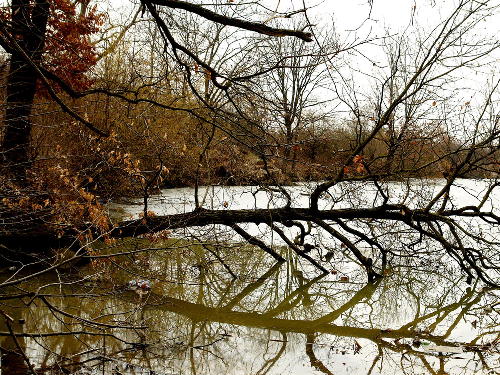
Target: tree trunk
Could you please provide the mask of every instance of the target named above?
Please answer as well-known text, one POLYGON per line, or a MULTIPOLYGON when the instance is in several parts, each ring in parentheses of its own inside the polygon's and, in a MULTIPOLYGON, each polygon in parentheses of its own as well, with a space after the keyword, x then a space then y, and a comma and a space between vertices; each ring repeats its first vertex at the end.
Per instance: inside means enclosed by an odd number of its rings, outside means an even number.
MULTIPOLYGON (((25 173, 30 161, 30 137, 32 126, 30 118, 37 85, 37 72, 30 62, 17 51, 11 55, 7 87, 5 131, 1 147, 3 158, 3 166, 15 176, 21 180, 25 180, 25 173)), ((49 3, 45 0, 37 0, 30 13, 30 1, 22 0, 12 0, 12 24, 11 33, 17 44, 25 53, 32 63, 39 64, 43 53, 49 8, 49 3)), ((12 50, 17 50, 14 44, 12 50)))
MULTIPOLYGON (((291 161, 292 155, 292 146, 294 135, 293 127, 293 123, 294 119, 290 112, 287 111, 284 117, 285 129, 286 130, 285 137, 285 149, 284 158, 285 156, 284 165, 284 173, 293 173, 294 169, 294 160, 291 161)), ((293 154, 293 159, 295 159, 295 151, 293 154)))

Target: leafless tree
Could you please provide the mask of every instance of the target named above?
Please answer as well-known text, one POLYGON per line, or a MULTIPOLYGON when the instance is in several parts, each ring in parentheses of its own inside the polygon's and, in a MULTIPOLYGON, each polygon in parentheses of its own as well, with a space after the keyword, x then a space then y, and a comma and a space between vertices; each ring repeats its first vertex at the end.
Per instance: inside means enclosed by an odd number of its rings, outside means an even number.
MULTIPOLYGON (((263 55, 262 60, 268 59, 267 65, 275 68, 270 70, 269 74, 263 76, 259 85, 267 94, 268 100, 263 102, 265 112, 269 113, 270 131, 275 127, 282 138, 281 145, 284 149, 283 156, 290 166, 285 169, 293 174, 297 157, 297 151, 301 145, 308 143, 312 139, 299 139, 299 133, 305 134, 308 128, 327 119, 332 107, 333 98, 324 96, 325 92, 323 88, 329 85, 329 76, 326 72, 328 68, 326 62, 334 59, 340 48, 337 44, 335 30, 315 30, 316 38, 322 44, 306 43, 297 39, 266 39, 264 48, 259 49, 263 55)), ((299 24, 296 29, 301 29, 299 24)))

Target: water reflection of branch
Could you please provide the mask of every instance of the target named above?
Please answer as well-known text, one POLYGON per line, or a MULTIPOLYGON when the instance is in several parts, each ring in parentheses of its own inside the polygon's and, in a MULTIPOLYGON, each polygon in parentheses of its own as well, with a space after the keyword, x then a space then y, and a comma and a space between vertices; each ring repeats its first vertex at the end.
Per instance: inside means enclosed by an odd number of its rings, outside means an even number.
POLYGON ((282 336, 281 344, 282 342, 282 344, 280 349, 276 355, 270 359, 266 360, 262 366, 256 373, 256 375, 264 375, 268 373, 285 351, 287 343, 288 342, 286 332, 280 332, 282 336))
POLYGON ((198 236, 192 235, 202 246, 205 249, 211 253, 222 265, 225 269, 229 272, 233 279, 236 279, 237 277, 226 262, 213 250, 206 244, 198 236))
POLYGON ((441 356, 439 359, 439 363, 440 367, 438 371, 435 371, 432 367, 427 360, 424 355, 418 355, 417 357, 421 360, 425 367, 429 372, 430 374, 437 375, 447 375, 447 374, 444 370, 444 364, 445 366, 444 358, 441 356))
POLYGON ((47 300, 44 295, 39 297, 51 311, 55 311, 64 316, 71 318, 84 324, 108 328, 136 329, 144 329, 149 328, 146 326, 121 325, 110 324, 98 322, 94 320, 86 319, 82 317, 71 314, 56 307, 47 300))
MULTIPOLYGON (((224 351, 225 344, 221 343, 221 331, 214 322, 237 326, 255 327, 273 332, 278 332, 285 338, 280 348, 268 344, 265 358, 260 361, 258 375, 269 373, 287 351, 286 334, 293 331, 307 336, 306 353, 314 368, 330 375, 329 362, 320 356, 321 351, 313 343, 320 333, 338 336, 340 341, 350 337, 368 339, 380 352, 367 367, 370 375, 378 364, 388 366, 383 360, 382 353, 397 359, 392 365, 407 368, 407 361, 416 368, 435 373, 437 364, 428 358, 450 365, 453 358, 422 350, 411 346, 412 339, 425 338, 437 345, 455 346, 446 340, 462 319, 470 314, 485 313, 481 307, 474 308, 485 296, 498 297, 487 289, 477 292, 472 289, 463 290, 451 277, 445 283, 441 277, 438 284, 428 275, 417 283, 416 276, 401 274, 367 285, 356 291, 356 284, 334 284, 333 289, 329 282, 317 284, 325 275, 309 280, 289 262, 286 277, 278 273, 283 263, 277 263, 254 282, 247 283, 241 278, 228 284, 216 285, 209 280, 213 273, 203 271, 199 276, 202 282, 188 289, 173 289, 181 297, 177 298, 159 295, 154 292, 168 294, 173 292, 154 285, 147 304, 140 306, 141 320, 157 318, 163 322, 148 331, 142 348, 154 347, 163 340, 154 341, 153 334, 165 335, 164 323, 182 330, 183 348, 191 352, 192 374, 201 373, 205 363, 199 357, 208 358, 212 355, 230 367, 230 351, 224 351), (379 304, 382 312, 384 307, 392 309, 400 305, 405 288, 418 291, 420 284, 429 294, 423 294, 416 313, 409 317, 412 321, 394 330, 348 327, 354 325, 361 327, 376 327, 377 323, 360 318, 357 314, 370 308, 374 311, 379 304), (303 299, 316 295, 326 299, 325 303, 310 307, 303 299), (388 282, 394 282, 399 288, 396 293, 381 289, 381 285, 387 286, 388 282), (433 330, 444 323, 451 324, 444 334, 435 334, 433 330), (174 312, 179 322, 174 324, 172 319, 164 319, 166 312, 174 312), (383 298, 394 297, 396 305, 384 306, 383 298), (414 329, 420 324, 426 324, 428 331, 417 333, 414 329), (329 293, 315 294, 315 283, 317 288, 329 288, 329 293), (345 296, 341 298, 334 291, 337 286, 345 296), (341 327, 334 324, 340 317, 343 322, 341 327), (231 298, 234 289, 242 290, 231 298), (297 318, 293 319, 276 318, 277 316, 297 318), (307 315, 310 320, 300 319, 307 315)), ((101 322, 109 311, 111 315, 125 314, 115 306, 103 307, 103 315, 88 317, 84 320, 73 321, 75 331, 62 333, 61 337, 68 335, 85 335, 85 330, 96 331, 99 327, 92 323, 101 322), (78 330, 85 325, 89 327, 78 330)), ((53 298, 81 298, 81 293, 42 296, 62 310, 53 298)), ((136 300, 134 293, 124 292, 115 296, 135 306, 136 300)), ((131 328, 133 323, 128 322, 126 326, 106 319, 104 323, 116 323, 115 328, 131 328)), ((151 353, 138 351, 136 345, 135 354, 141 361, 151 353)), ((488 328, 483 324, 485 335, 491 335, 497 325, 488 328)), ((476 361, 483 361, 483 368, 487 368, 486 359, 480 356, 476 361)), ((64 317, 47 305, 62 322, 64 317)), ((130 331, 121 337, 130 338, 134 331, 130 331)), ((475 350, 466 344, 464 351, 475 350)), ((64 316, 74 317, 81 313, 76 313, 64 316)), ((101 336, 97 331, 88 335, 101 336)), ((495 306, 491 300, 486 306, 495 306)), ((41 333, 39 337, 52 336, 41 333)), ((42 297, 36 294, 32 300, 42 297)), ((71 308, 75 308, 74 304, 68 303, 71 308)), ((496 320, 496 314, 489 318, 496 320)), ((107 295, 105 302, 111 301, 107 295)), ((476 350, 484 350, 482 345, 476 350)))
POLYGON ((437 308, 437 309, 430 313, 414 319, 414 320, 401 327, 402 330, 407 330, 412 327, 415 327, 418 323, 426 320, 432 317, 438 316, 438 320, 447 316, 453 311, 462 306, 476 303, 481 299, 481 297, 484 293, 484 291, 479 293, 477 297, 471 302, 467 302, 474 294, 470 288, 467 292, 458 302, 447 305, 441 308, 437 308))
POLYGON ((377 345, 378 353, 376 357, 375 357, 371 366, 367 374, 368 375, 370 375, 375 367, 376 363, 383 357, 383 354, 382 349, 380 345, 377 345))
MULTIPOLYGON (((400 345, 382 340, 382 338, 395 339, 403 337, 412 337, 414 332, 408 328, 415 326, 414 321, 398 329, 390 330, 382 330, 374 328, 363 328, 343 326, 338 326, 330 323, 344 312, 353 307, 362 300, 371 296, 378 284, 368 285, 363 288, 344 305, 333 312, 313 321, 275 318, 270 314, 261 314, 250 312, 231 311, 226 308, 215 308, 193 303, 170 297, 164 297, 156 296, 159 302, 154 304, 154 308, 172 312, 182 315, 194 321, 209 321, 251 327, 256 327, 278 331, 302 333, 307 335, 312 332, 330 334, 347 337, 365 338, 398 352, 409 352, 415 354, 421 353, 406 345, 400 345)), ((450 310, 463 306, 464 302, 471 294, 467 294, 460 302, 448 305, 430 314, 424 315, 428 318, 444 312, 448 314, 450 310)), ((442 336, 429 334, 425 338, 438 344, 447 344, 442 336)))
MULTIPOLYGON (((109 337, 117 340, 129 345, 134 344, 131 342, 129 342, 115 335, 110 333, 96 332, 87 331, 81 330, 83 331, 75 331, 53 332, 48 332, 44 333, 40 332, 24 333, 15 333, 16 337, 32 338, 42 338, 55 337, 66 336, 83 335, 103 337, 109 337)), ((12 335, 8 332, 0 332, 0 337, 8 337, 12 335)))
POLYGON ((311 286, 318 282, 327 275, 326 274, 322 274, 304 284, 299 287, 292 292, 281 302, 275 307, 262 314, 264 316, 270 316, 270 317, 278 315, 286 311, 290 310, 298 304, 302 299, 299 297, 292 301, 296 296, 302 296, 306 295, 311 286))
POLYGON ((456 328, 459 323, 464 317, 465 315, 471 308, 473 306, 480 301, 483 295, 483 293, 479 293, 474 299, 464 305, 464 306, 454 321, 449 327, 446 332, 442 335, 443 338, 447 338, 451 335, 452 331, 456 328))
MULTIPOLYGON (((194 343, 199 336, 202 336, 205 331, 205 328, 211 323, 207 320, 199 322, 200 326, 199 326, 197 335, 194 333, 197 322, 192 322, 192 332, 190 340, 190 347, 197 349, 205 350, 204 347, 213 345, 218 342, 225 339, 226 337, 225 335, 221 338, 215 340, 208 344, 202 345, 194 345, 194 343)), ((216 306, 217 308, 221 308, 226 299, 226 297, 229 293, 235 281, 236 280, 232 278, 230 282, 220 294, 220 299, 216 306)), ((198 300, 206 294, 203 291, 203 285, 207 284, 200 284, 198 300)), ((211 354, 220 359, 223 360, 221 357, 207 350, 211 354)), ((207 339, 205 336, 205 340, 207 339)))
POLYGON ((0 309, 0 313, 5 316, 5 322, 9 332, 19 352, 24 359, 24 360, 28 367, 30 371, 33 375, 37 375, 37 373, 34 368, 25 352, 21 346, 17 337, 12 328, 11 323, 13 319, 2 311, 0 309))
POLYGON ((327 375, 333 375, 333 373, 315 356, 313 348, 316 335, 313 333, 308 333, 307 336, 306 349, 306 353, 310 359, 311 365, 313 367, 327 375))
MULTIPOLYGON (((171 297, 163 296, 156 296, 158 299, 152 308, 156 310, 160 310, 172 312, 186 317, 194 321, 208 320, 210 321, 252 327, 266 328, 275 331, 281 331, 303 333, 307 334, 311 332, 311 322, 306 320, 282 319, 269 317, 258 313, 248 312, 231 311, 226 308, 215 308, 197 304, 171 297)), ((373 340, 381 333, 381 329, 369 328, 362 328, 339 326, 331 324, 324 324, 315 326, 315 331, 321 333, 325 333, 350 337, 355 337, 366 338, 373 340)), ((403 332, 395 331, 391 331, 383 334, 389 337, 396 338, 401 336, 403 332)))
POLYGON ((377 280, 372 283, 368 283, 353 296, 348 302, 344 304, 339 308, 324 316, 315 320, 310 323, 311 327, 316 327, 324 325, 331 322, 335 320, 343 313, 357 305, 360 301, 364 299, 369 300, 372 296, 375 291, 380 284, 380 280, 377 280))
POLYGON ((272 267, 264 274, 255 281, 249 284, 239 293, 234 297, 233 297, 231 301, 222 308, 229 310, 236 306, 242 300, 247 296, 263 285, 269 277, 277 272, 283 263, 279 262, 272 267))

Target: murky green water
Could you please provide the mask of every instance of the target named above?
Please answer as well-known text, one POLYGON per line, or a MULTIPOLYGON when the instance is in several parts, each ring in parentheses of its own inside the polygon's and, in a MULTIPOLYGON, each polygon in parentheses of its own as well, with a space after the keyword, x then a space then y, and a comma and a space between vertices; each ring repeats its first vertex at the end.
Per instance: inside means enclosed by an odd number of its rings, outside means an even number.
MULTIPOLYGON (((475 281, 468 286, 445 259, 422 263, 417 258, 386 272, 386 278, 374 284, 366 284, 366 277, 359 268, 332 258, 328 267, 334 272, 323 276, 305 264, 294 262, 277 264, 260 250, 247 246, 202 246, 178 240, 152 243, 131 240, 114 246, 112 252, 129 252, 111 260, 98 259, 84 269, 69 268, 31 280, 16 288, 4 289, 1 309, 12 318, 11 329, 17 333, 25 333, 16 339, 35 370, 44 374, 72 373, 79 374, 438 374, 483 374, 500 372, 500 359, 497 344, 500 340, 500 291, 487 289, 475 281), (151 281, 151 291, 140 294, 124 286, 131 279, 147 279, 151 281), (33 293, 11 299, 12 293, 33 293)), ((18 349, 2 316, 1 320, 2 374, 27 373, 27 366, 23 358, 10 353, 18 349)), ((5 269, 2 274, 3 281, 16 271, 5 269)))

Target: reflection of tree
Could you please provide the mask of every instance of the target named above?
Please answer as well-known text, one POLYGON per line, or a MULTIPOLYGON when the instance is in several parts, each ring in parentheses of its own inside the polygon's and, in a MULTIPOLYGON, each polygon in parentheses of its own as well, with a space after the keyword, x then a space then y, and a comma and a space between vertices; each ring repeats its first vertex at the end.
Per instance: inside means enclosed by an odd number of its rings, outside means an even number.
POLYGON ((224 307, 224 309, 230 310, 234 307, 239 304, 239 302, 263 285, 269 277, 276 273, 279 269, 282 263, 277 263, 254 282, 250 283, 239 293, 230 300, 224 307))
MULTIPOLYGON (((245 312, 229 310, 226 308, 216 308, 186 301, 176 298, 165 296, 155 296, 152 303, 152 308, 176 313, 187 317, 193 321, 203 321, 208 320, 233 325, 264 328, 278 331, 302 333, 306 334, 312 331, 312 326, 315 332, 328 333, 348 337, 352 337, 374 339, 381 334, 381 330, 373 328, 358 328, 339 326, 330 323, 335 319, 350 307, 355 305, 350 299, 346 304, 350 306, 344 309, 345 304, 337 311, 319 318, 311 324, 311 321, 305 320, 276 318, 267 314, 262 314, 251 312, 245 312)), ((366 297, 366 288, 372 289, 372 293, 376 289, 377 283, 366 285, 360 292, 355 295, 354 300, 359 302, 360 299, 366 297)), ((394 338, 398 337, 403 333, 408 333, 407 329, 398 331, 395 330, 387 333, 387 337, 394 338)), ((293 308, 293 304, 288 304, 287 308, 293 308)), ((284 307, 281 312, 285 311, 284 307)))
POLYGON ((22 330, 22 325, 17 323, 22 319, 23 310, 18 306, 13 308, 7 316, 0 316, 0 329, 7 334, 0 339, 0 347, 2 356, 1 361, 0 373, 16 375, 25 374, 29 372, 28 366, 23 356, 20 352, 21 349, 24 353, 26 350, 26 343, 24 337, 17 337, 14 340, 11 336, 7 325, 14 325, 16 329, 22 330), (9 322, 8 315, 12 318, 12 322, 9 322), (20 350, 18 347, 19 344, 20 350))
POLYGON ((306 349, 306 353, 310 359, 311 363, 311 366, 324 373, 328 375, 333 375, 333 373, 318 359, 316 357, 314 353, 313 347, 315 343, 315 334, 308 334, 307 337, 306 349))
MULTIPOLYGON (((361 304, 368 303, 379 289, 381 284, 377 283, 367 285, 354 294, 337 309, 311 320, 275 318, 279 314, 297 307, 297 301, 295 297, 320 280, 316 280, 307 284, 300 285, 288 295, 275 307, 261 314, 238 311, 230 311, 226 308, 215 308, 168 297, 162 297, 156 296, 161 309, 181 314, 193 321, 208 319, 213 322, 250 327, 257 327, 273 331, 303 333, 308 339, 305 351, 312 363, 317 369, 326 373, 331 372, 323 362, 314 355, 314 340, 317 334, 327 334, 347 338, 366 339, 375 344, 379 351, 380 355, 388 355, 387 350, 420 360, 427 369, 433 368, 426 360, 426 356, 435 355, 439 358, 441 370, 446 362, 446 358, 436 353, 427 352, 423 355, 421 350, 407 343, 408 340, 417 341, 424 338, 439 346, 456 345, 446 341, 454 329, 467 313, 482 300, 486 291, 476 293, 470 289, 466 290, 457 302, 438 305, 434 311, 427 313, 423 311, 412 320, 396 329, 364 328, 353 326, 342 326, 331 323, 361 304), (433 333, 437 326, 448 319, 452 320, 444 334, 433 333), (425 322, 428 326, 427 331, 419 332, 415 330, 418 325, 425 322), (407 338, 406 342, 400 338, 407 338)), ((234 306, 242 301, 242 295, 238 294, 236 298, 228 302, 226 306, 234 306)), ((256 290, 255 285, 247 286, 247 290, 256 290)), ((259 278, 258 285, 262 286, 263 278, 259 278)), ((375 358, 372 369, 376 362, 375 358)))
MULTIPOLYGON (((366 372, 371 374, 388 367, 413 372, 444 373, 453 356, 427 350, 424 342, 449 347, 461 344, 466 352, 475 351, 483 369, 491 365, 491 356, 479 356, 489 342, 494 346, 498 340, 498 318, 496 313, 484 313, 498 302, 495 291, 472 286, 465 289, 455 275, 442 276, 432 268, 426 273, 409 274, 403 269, 391 269, 391 276, 371 284, 342 283, 335 280, 335 276, 322 275, 314 278, 297 263, 272 263, 266 271, 259 270, 264 263, 250 252, 246 254, 261 267, 254 267, 243 277, 223 281, 215 271, 221 266, 201 257, 193 251, 190 257, 163 259, 165 267, 178 275, 177 268, 187 268, 190 262, 205 263, 193 279, 190 272, 184 272, 184 284, 157 283, 147 296, 139 301, 135 292, 107 289, 103 283, 84 286, 81 281, 59 285, 60 279, 36 293, 23 294, 22 317, 29 317, 22 333, 14 325, 19 341, 26 340, 28 346, 39 345, 47 349, 42 359, 31 359, 38 367, 43 363, 48 369, 55 365, 73 369, 83 366, 92 367, 106 359, 108 366, 126 364, 142 370, 164 368, 166 359, 170 366, 190 369, 192 374, 234 372, 238 363, 244 366, 249 346, 253 347, 253 368, 240 370, 267 375, 279 370, 290 355, 298 359, 302 353, 313 368, 324 373, 336 373, 335 350, 353 353, 353 342, 366 359, 366 372), (454 332, 465 321, 474 322, 480 329, 471 341, 454 342, 454 332), (298 337, 304 338, 304 344, 297 345, 298 337), (397 311, 404 307, 408 312, 397 311)), ((4 328, 0 334, 7 339, 9 332, 4 328)), ((45 285, 51 284, 49 278, 42 281, 45 285)))

